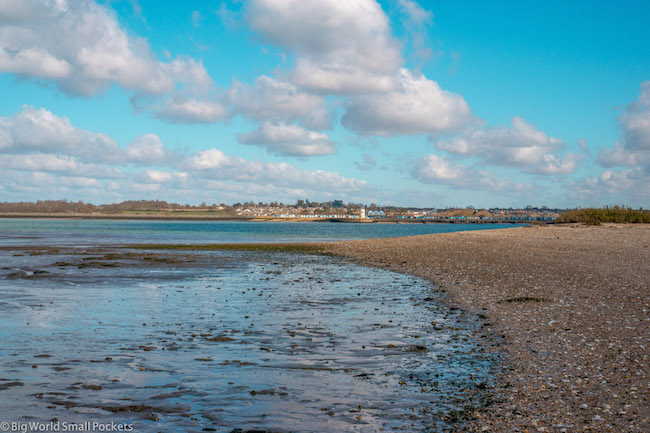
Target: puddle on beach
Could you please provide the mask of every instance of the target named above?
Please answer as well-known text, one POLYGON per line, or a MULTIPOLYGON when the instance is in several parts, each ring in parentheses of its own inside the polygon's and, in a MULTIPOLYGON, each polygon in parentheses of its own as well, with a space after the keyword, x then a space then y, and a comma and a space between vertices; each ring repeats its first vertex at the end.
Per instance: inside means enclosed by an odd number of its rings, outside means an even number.
POLYGON ((434 288, 423 280, 386 271, 357 266, 332 257, 291 254, 220 251, 182 254, 146 252, 68 251, 49 252, 0 250, 3 268, 0 272, 0 404, 3 421, 128 422, 138 432, 195 432, 206 431, 315 432, 444 431, 479 403, 482 390, 490 382, 494 360, 482 350, 476 338, 474 318, 444 305, 434 288))

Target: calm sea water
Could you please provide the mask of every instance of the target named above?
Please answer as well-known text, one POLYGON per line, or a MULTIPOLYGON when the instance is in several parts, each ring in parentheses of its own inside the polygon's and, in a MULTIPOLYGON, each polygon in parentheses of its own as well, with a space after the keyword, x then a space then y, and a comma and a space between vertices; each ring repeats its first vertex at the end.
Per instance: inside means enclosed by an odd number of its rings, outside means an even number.
POLYGON ((5 422, 48 422, 54 418, 67 423, 129 423, 136 432, 186 432, 343 433, 449 431, 455 413, 479 406, 481 391, 491 380, 494 361, 473 335, 479 323, 470 315, 448 307, 430 283, 414 277, 359 266, 331 257, 275 253, 213 252, 171 253, 103 249, 61 248, 55 253, 30 249, 0 250, 0 373, 0 412, 5 422))
POLYGON ((362 267, 337 258, 295 254, 224 251, 171 252, 118 249, 108 244, 151 243, 285 242, 362 239, 499 228, 513 225, 291 223, 61 220, 14 220, 0 220, 0 333, 0 412, 6 422, 68 422, 130 423, 137 432, 237 432, 251 430, 268 433, 360 433, 390 431, 448 431, 463 411, 473 411, 493 377, 496 361, 477 336, 479 318, 446 305, 442 294, 428 281, 383 270, 362 267))
POLYGON ((9 245, 88 245, 112 243, 212 243, 285 242, 312 242, 380 238, 418 235, 470 230, 494 229, 515 226, 511 224, 383 224, 339 223, 263 222, 166 221, 79 220, 54 220, 0 219, 0 244, 9 245))

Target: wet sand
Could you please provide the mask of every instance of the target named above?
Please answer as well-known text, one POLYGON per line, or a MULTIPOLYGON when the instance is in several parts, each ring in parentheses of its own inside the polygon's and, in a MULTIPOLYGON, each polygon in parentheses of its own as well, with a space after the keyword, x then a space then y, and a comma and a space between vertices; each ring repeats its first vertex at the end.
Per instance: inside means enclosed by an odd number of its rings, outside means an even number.
POLYGON ((332 243, 322 245, 325 250, 364 264, 427 278, 447 292, 450 301, 463 309, 486 316, 491 334, 504 353, 502 372, 497 386, 492 389, 493 403, 478 415, 472 430, 495 432, 583 432, 650 432, 650 383, 649 379, 650 315, 650 225, 607 225, 599 227, 576 225, 554 225, 429 235, 412 237, 332 243))

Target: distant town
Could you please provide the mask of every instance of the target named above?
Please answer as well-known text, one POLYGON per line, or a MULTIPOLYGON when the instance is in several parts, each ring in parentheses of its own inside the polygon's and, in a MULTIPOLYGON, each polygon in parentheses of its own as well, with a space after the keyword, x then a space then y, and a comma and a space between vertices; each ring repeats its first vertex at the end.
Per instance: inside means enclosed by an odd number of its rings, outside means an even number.
POLYGON ((307 199, 299 199, 295 204, 254 202, 235 203, 231 205, 202 203, 198 205, 172 203, 156 200, 126 201, 114 204, 97 205, 81 202, 71 202, 66 200, 8 203, 0 203, 0 214, 5 217, 51 215, 84 217, 101 216, 145 218, 158 217, 168 218, 183 217, 202 219, 246 219, 257 220, 272 219, 295 220, 356 220, 368 222, 397 221, 464 221, 468 222, 513 221, 555 221, 564 209, 552 209, 545 206, 537 207, 529 204, 523 208, 498 208, 480 209, 469 206, 463 208, 403 207, 376 204, 346 203, 341 200, 336 200, 325 202, 312 202, 307 199))

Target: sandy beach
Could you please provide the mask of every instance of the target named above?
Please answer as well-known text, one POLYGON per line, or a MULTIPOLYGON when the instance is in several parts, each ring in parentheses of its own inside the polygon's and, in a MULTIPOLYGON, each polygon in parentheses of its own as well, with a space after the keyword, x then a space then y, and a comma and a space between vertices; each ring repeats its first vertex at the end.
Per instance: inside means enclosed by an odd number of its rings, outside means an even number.
POLYGON ((452 233, 400 238, 329 243, 324 246, 328 252, 347 257, 359 263, 428 278, 448 294, 450 303, 486 318, 487 347, 503 352, 503 368, 497 385, 492 391, 493 403, 476 414, 475 431, 508 432, 568 432, 581 431, 604 432, 650 432, 650 382, 649 378, 650 312, 650 227, 641 225, 608 225, 597 227, 577 225, 554 225, 452 233))

